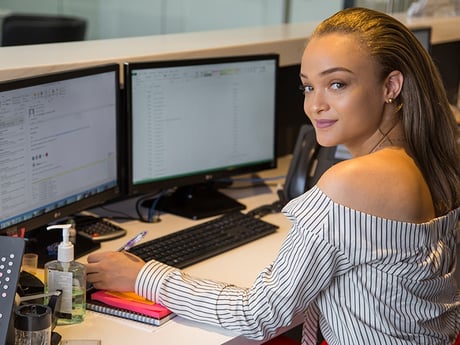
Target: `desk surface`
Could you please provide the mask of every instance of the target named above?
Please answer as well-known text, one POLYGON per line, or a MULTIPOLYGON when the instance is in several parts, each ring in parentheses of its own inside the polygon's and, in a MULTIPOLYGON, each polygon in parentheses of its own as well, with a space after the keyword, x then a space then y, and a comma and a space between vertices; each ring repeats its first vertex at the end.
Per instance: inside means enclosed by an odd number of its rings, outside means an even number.
MULTIPOLYGON (((229 344, 257 344, 261 342, 251 341, 235 333, 223 330, 217 327, 202 324, 187 320, 178 316, 159 327, 146 325, 136 322, 88 311, 85 321, 81 324, 57 327, 56 331, 62 335, 63 339, 101 339, 103 344, 118 345, 127 344, 135 338, 136 344, 190 344, 190 338, 196 344, 204 345, 229 344)), ((281 226, 276 233, 189 267, 184 270, 195 276, 228 282, 241 286, 250 286, 260 271, 273 260, 289 228, 289 223, 285 217, 280 214, 265 216, 264 220, 281 226)), ((172 215, 164 214, 160 223, 149 224, 132 221, 121 224, 129 231, 127 236, 113 241, 103 242, 101 250, 116 250, 130 237, 142 230, 149 230, 145 240, 152 239, 184 228, 197 222, 172 215)), ((248 210, 261 205, 273 202, 277 199, 276 191, 278 186, 265 187, 258 187, 228 190, 228 194, 234 196, 247 205, 248 210)), ((279 168, 263 172, 260 177, 272 177, 284 174, 287 166, 288 157, 280 159, 279 168)), ((86 258, 82 257, 80 261, 85 262, 86 258)))

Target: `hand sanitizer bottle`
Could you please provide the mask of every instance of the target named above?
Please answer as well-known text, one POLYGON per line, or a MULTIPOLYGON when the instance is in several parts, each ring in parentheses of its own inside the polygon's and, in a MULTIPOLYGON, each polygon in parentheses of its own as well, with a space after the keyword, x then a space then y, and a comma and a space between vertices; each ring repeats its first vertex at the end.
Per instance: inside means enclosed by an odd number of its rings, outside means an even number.
POLYGON ((45 293, 52 292, 58 290, 62 290, 61 304, 57 314, 58 318, 57 323, 61 325, 79 323, 84 320, 86 309, 86 269, 84 265, 78 262, 74 261, 74 247, 72 243, 69 239, 69 233, 71 224, 65 224, 61 225, 56 225, 48 226, 46 230, 61 229, 62 231, 63 241, 59 244, 58 249, 57 259, 46 263, 44 267, 44 271, 45 293))

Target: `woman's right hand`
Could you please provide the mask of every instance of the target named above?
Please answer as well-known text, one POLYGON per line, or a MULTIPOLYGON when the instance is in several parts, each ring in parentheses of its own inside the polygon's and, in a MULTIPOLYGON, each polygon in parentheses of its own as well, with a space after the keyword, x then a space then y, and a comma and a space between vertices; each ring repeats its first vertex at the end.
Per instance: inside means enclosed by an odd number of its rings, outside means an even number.
POLYGON ((97 252, 89 255, 87 259, 88 263, 86 264, 87 278, 87 282, 93 285, 96 289, 100 289, 116 291, 134 291, 135 283, 139 272, 145 263, 142 259, 132 254, 125 251, 120 252, 112 251, 106 252, 97 252))

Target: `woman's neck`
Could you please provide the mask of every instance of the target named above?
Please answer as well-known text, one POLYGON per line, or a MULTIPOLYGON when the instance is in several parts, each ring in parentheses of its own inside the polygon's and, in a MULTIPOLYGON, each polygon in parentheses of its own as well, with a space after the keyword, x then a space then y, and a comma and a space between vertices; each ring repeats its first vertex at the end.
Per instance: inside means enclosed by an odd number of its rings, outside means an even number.
POLYGON ((379 128, 378 132, 379 136, 377 141, 368 152, 368 154, 373 153, 384 148, 389 147, 399 147, 406 148, 406 139, 402 131, 399 120, 393 124, 386 130, 379 128))

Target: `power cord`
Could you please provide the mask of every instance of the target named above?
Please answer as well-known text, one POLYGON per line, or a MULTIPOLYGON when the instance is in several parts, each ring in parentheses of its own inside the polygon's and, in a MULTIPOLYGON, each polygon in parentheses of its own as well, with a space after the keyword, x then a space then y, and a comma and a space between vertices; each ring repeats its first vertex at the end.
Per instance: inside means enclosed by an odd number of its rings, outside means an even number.
POLYGON ((144 196, 140 198, 136 201, 136 211, 138 215, 140 221, 150 223, 160 222, 161 220, 159 215, 156 211, 156 207, 161 197, 169 192, 170 190, 162 191, 155 194, 151 194, 144 196), (145 217, 141 211, 146 206, 142 206, 149 200, 151 200, 147 213, 147 217, 145 217))

